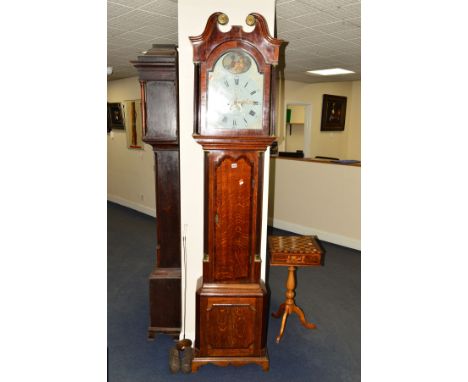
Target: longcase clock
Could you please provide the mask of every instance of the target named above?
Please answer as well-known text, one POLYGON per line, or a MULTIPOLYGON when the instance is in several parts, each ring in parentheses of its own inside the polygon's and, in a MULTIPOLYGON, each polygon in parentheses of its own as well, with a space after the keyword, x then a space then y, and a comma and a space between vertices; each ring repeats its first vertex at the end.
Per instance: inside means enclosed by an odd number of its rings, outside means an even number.
POLYGON ((197 287, 196 300, 196 326, 195 355, 192 365, 193 372, 206 363, 213 363, 219 365, 257 363, 265 370, 270 369, 266 343, 267 333, 267 309, 268 299, 266 287, 260 277, 261 262, 260 251, 264 152, 274 139, 272 122, 274 105, 272 87, 275 81, 275 70, 282 41, 274 38, 269 33, 265 19, 260 14, 250 14, 245 21, 254 27, 253 32, 245 32, 241 26, 234 26, 227 32, 222 32, 217 25, 227 23, 227 15, 216 13, 209 17, 204 31, 200 36, 190 37, 193 46, 195 74, 195 125, 193 138, 203 147, 205 158, 205 198, 203 276, 197 287))
POLYGON ((152 338, 158 333, 165 333, 178 336, 181 328, 181 267, 180 224, 180 187, 179 164, 179 130, 178 107, 178 57, 176 45, 162 45, 156 44, 136 61, 132 62, 138 71, 141 89, 143 141, 153 147, 155 158, 155 173, 157 233, 156 265, 150 275, 149 284, 150 323, 147 337, 152 338))

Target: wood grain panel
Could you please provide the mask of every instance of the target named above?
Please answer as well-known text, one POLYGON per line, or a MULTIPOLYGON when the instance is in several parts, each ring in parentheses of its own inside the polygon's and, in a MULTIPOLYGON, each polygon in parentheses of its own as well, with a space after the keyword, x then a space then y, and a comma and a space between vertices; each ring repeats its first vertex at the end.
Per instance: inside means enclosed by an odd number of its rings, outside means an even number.
MULTIPOLYGON (((207 343, 209 349, 251 349, 254 345, 255 309, 252 305, 246 304, 213 304, 207 310, 207 322, 208 326, 214 329, 207 333, 207 343)), ((256 302, 252 299, 252 303, 256 302)))
POLYGON ((146 115, 146 134, 145 138, 151 140, 155 139, 160 140, 176 141, 178 139, 177 118, 177 109, 175 106, 177 103, 176 83, 167 81, 148 81, 146 84, 146 102, 147 106, 146 115))
POLYGON ((214 234, 215 238, 214 281, 240 280, 249 278, 251 250, 252 205, 253 169, 253 164, 244 157, 235 159, 228 155, 222 158, 215 171, 215 227, 214 234))
POLYGON ((150 320, 149 337, 153 339, 157 332, 163 332, 173 334, 179 334, 181 325, 181 275, 180 268, 164 269, 155 268, 149 278, 149 300, 150 320))
POLYGON ((157 252, 157 263, 159 267, 180 267, 181 261, 180 248, 180 193, 179 170, 179 150, 155 150, 156 178, 156 196, 157 218, 157 239, 158 243, 157 252))

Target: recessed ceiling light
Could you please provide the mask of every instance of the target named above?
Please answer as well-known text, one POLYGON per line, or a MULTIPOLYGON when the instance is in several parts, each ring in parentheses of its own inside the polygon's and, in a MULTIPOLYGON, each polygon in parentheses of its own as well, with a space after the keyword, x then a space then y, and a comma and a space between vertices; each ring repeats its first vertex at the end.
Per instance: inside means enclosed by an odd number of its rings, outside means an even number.
POLYGON ((354 73, 356 72, 340 68, 331 68, 333 69, 313 70, 307 71, 307 73, 313 74, 326 76, 330 75, 334 75, 347 74, 354 73))

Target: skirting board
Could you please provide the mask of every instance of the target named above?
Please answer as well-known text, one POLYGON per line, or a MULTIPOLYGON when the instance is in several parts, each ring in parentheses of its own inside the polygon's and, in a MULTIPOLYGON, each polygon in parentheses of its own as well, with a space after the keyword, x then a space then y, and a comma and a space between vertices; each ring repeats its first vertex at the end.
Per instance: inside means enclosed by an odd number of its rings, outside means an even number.
POLYGON ((147 206, 122 198, 118 196, 108 194, 107 196, 107 200, 114 203, 130 208, 153 217, 156 217, 156 210, 147 206))
POLYGON ((356 239, 351 238, 337 234, 320 230, 310 227, 308 227, 269 217, 268 220, 268 224, 276 228, 292 232, 303 235, 317 235, 319 239, 328 242, 357 250, 361 250, 361 241, 356 239))

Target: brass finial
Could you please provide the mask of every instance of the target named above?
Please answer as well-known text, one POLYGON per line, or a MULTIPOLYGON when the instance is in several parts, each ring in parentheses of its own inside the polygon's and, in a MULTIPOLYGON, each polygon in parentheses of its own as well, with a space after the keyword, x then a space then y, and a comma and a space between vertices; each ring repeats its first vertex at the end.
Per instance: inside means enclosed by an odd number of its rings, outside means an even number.
POLYGON ((246 23, 248 26, 252 26, 255 25, 256 20, 253 14, 249 14, 246 19, 246 23))
POLYGON ((218 16, 218 23, 222 25, 228 24, 229 20, 228 16, 224 13, 220 13, 218 16))

